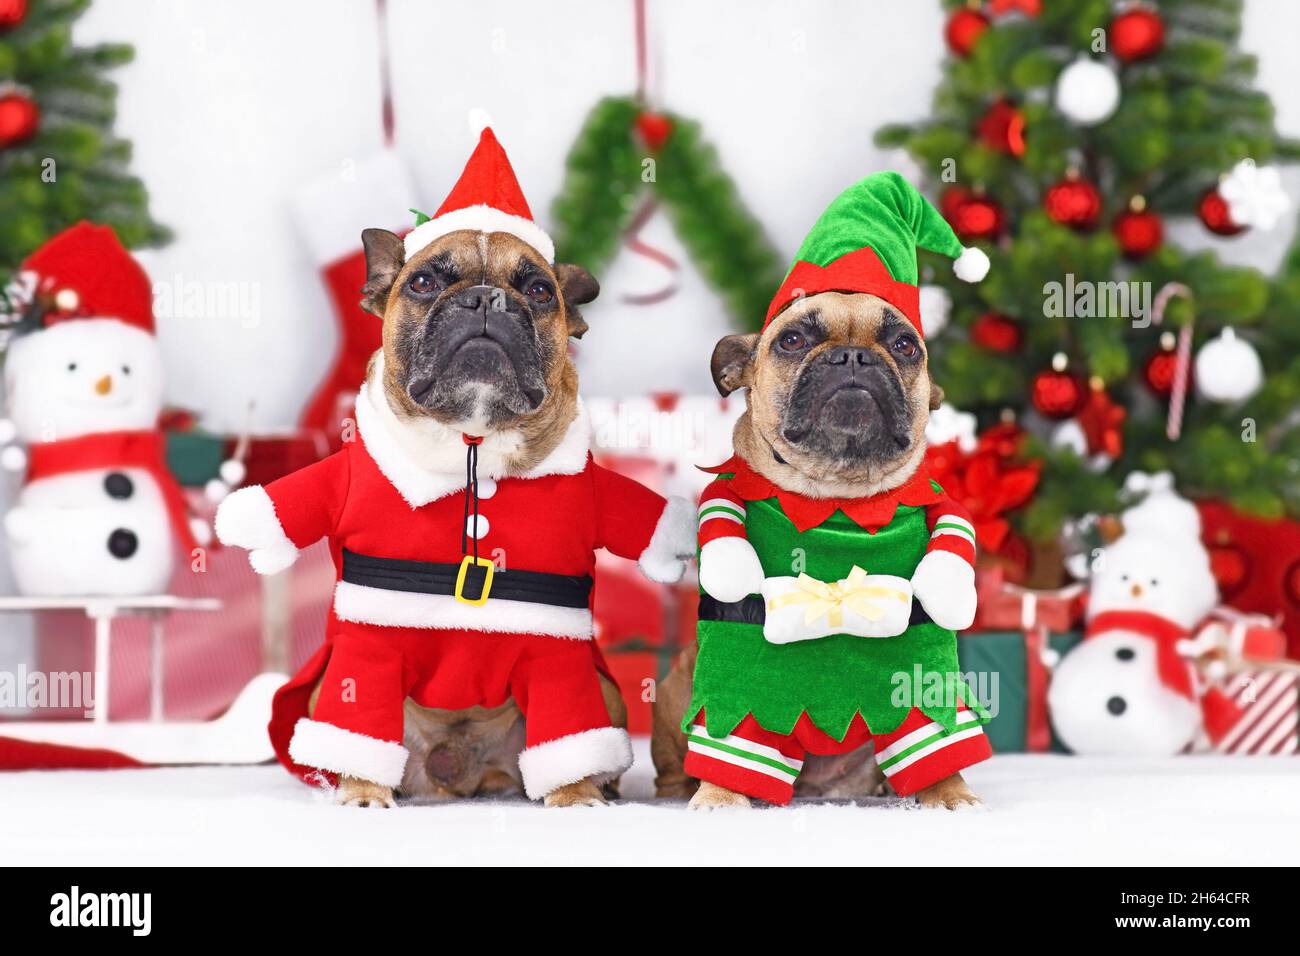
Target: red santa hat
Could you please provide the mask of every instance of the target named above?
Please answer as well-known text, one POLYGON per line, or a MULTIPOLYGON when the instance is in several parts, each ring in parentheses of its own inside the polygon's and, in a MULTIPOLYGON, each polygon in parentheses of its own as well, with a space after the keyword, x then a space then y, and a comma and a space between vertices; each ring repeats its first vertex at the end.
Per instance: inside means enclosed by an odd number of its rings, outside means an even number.
POLYGON ((404 239, 407 259, 441 236, 460 230, 509 233, 529 244, 553 264, 555 255, 553 239, 535 222, 507 155, 489 126, 481 131, 478 144, 468 161, 457 183, 432 218, 421 214, 415 227, 404 239))
POLYGON ((23 263, 22 271, 32 276, 31 294, 42 306, 42 322, 47 327, 61 321, 88 318, 111 318, 153 334, 154 325, 152 285, 146 273, 121 243, 111 227, 82 222, 56 235, 39 248, 23 263))

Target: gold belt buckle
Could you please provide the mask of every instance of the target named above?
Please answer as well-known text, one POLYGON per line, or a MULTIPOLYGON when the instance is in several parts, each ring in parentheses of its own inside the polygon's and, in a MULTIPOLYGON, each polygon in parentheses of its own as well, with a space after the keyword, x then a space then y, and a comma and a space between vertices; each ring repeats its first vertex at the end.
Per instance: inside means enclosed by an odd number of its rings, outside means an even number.
POLYGON ((455 600, 461 603, 474 606, 483 606, 488 599, 492 584, 495 570, 494 562, 487 558, 476 558, 470 555, 466 555, 461 562, 455 583, 454 596, 455 600), (477 599, 471 599, 462 595, 468 569, 472 564, 486 568, 486 573, 481 593, 477 599))

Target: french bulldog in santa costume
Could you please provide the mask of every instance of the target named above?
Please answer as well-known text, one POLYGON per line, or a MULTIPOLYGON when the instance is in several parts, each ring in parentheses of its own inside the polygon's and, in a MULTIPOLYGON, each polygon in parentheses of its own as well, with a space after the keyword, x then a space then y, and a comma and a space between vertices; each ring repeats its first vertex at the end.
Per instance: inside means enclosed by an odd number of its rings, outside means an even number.
POLYGON ((405 238, 372 228, 362 233, 368 272, 362 306, 383 319, 383 348, 374 356, 356 402, 356 436, 335 455, 266 486, 240 489, 217 512, 217 534, 223 542, 248 548, 254 569, 271 574, 288 567, 301 549, 324 537, 330 542, 338 577, 325 645, 276 697, 270 732, 282 762, 304 777, 338 774, 340 803, 389 807, 409 761, 404 736, 404 701, 449 712, 501 707, 512 698, 525 717, 526 741, 517 765, 526 795, 558 806, 603 802, 599 783, 626 770, 632 759, 628 734, 612 725, 598 678, 604 664, 592 639, 593 570, 597 548, 634 560, 652 581, 676 581, 694 548, 691 509, 593 463, 568 340, 588 328, 576 308, 597 296, 597 282, 579 266, 555 263, 553 241, 534 221, 506 155, 491 130, 486 128, 456 187, 433 217, 424 217, 405 238))
MULTIPOLYGON (((659 694, 659 703, 681 714, 685 775, 701 780, 691 807, 749 806, 750 798, 787 804, 809 755, 836 755, 874 744, 876 762, 895 791, 929 805, 953 807, 978 801, 959 772, 990 755, 983 710, 960 679, 954 632, 971 625, 976 607, 974 533, 968 514, 924 471, 925 425, 943 393, 931 382, 919 315, 916 248, 954 257, 957 277, 975 282, 987 272, 988 258, 978 249, 964 249, 941 215, 895 172, 870 176, 839 195, 816 223, 771 305, 763 332, 725 337, 713 351, 712 374, 722 395, 746 387, 748 408, 733 430, 734 457, 710 470, 719 477, 703 491, 698 511, 700 598, 697 650, 688 703, 659 694), (921 693, 936 677, 945 694, 921 693)), ((656 755, 671 752, 660 740, 656 755)))

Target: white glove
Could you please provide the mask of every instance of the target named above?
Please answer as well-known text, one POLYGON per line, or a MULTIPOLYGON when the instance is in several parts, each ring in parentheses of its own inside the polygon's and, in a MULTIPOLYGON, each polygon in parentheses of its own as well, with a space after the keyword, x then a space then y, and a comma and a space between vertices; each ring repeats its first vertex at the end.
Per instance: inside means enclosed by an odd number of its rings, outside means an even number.
POLYGON ((704 592, 720 602, 734 603, 751 594, 760 593, 764 580, 763 569, 754 548, 746 539, 739 537, 723 537, 707 542, 701 549, 699 559, 699 581, 704 592))
POLYGON ((261 486, 254 485, 240 489, 230 494, 218 508, 214 524, 217 537, 223 544, 248 549, 250 564, 255 572, 265 575, 275 574, 291 566, 297 558, 298 550, 284 533, 269 497, 261 486))
POLYGON ((914 596, 936 624, 943 628, 956 631, 968 628, 973 622, 977 604, 977 598, 973 567, 957 555, 944 551, 932 551, 924 556, 911 579, 914 596))

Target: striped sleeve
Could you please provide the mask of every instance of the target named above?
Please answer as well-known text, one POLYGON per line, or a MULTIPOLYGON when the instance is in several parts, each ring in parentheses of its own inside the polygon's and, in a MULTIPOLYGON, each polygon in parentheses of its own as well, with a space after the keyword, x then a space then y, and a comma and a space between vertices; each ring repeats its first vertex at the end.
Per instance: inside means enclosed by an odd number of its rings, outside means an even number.
POLYGON ((726 537, 736 537, 745 538, 746 507, 744 501, 733 492, 725 479, 717 479, 702 491, 698 513, 699 543, 701 547, 710 541, 726 537))
POLYGON ((973 566, 975 562, 976 552, 975 532, 968 513, 965 508, 950 499, 945 498, 927 508, 927 524, 931 532, 927 552, 946 551, 955 554, 973 566))

